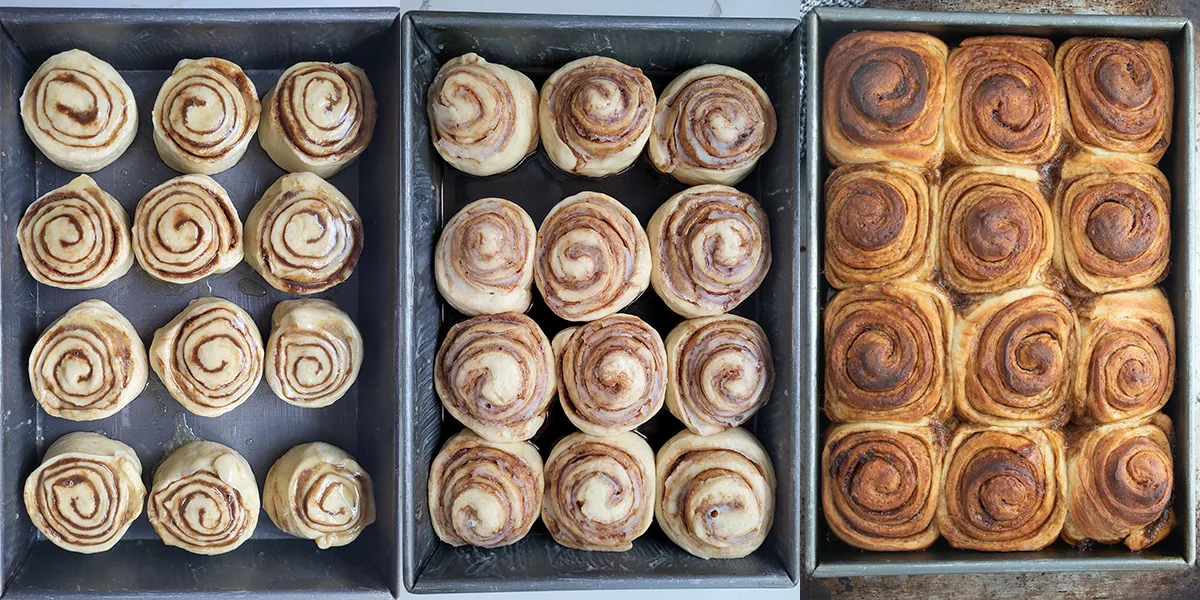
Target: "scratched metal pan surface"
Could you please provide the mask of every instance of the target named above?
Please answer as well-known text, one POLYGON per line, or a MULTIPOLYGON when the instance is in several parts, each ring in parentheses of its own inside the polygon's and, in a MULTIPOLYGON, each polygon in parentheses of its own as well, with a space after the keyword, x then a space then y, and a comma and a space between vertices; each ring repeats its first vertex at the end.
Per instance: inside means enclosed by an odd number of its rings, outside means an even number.
MULTIPOLYGON (((794 586, 800 572, 800 446, 801 382, 810 378, 800 341, 800 316, 809 311, 803 291, 808 272, 801 269, 810 232, 800 195, 801 68, 802 44, 797 20, 663 19, 565 16, 450 14, 415 12, 403 17, 404 60, 403 159, 405 271, 412 273, 402 294, 412 327, 401 350, 404 387, 404 584, 415 593, 644 588, 784 587, 794 586), (599 53, 644 69, 659 93, 681 71, 705 63, 728 64, 752 74, 776 104, 778 131, 773 147, 739 188, 754 195, 770 215, 773 264, 764 285, 736 312, 758 320, 765 327, 775 354, 777 375, 773 397, 749 426, 770 452, 778 478, 774 527, 764 546, 750 556, 735 560, 700 560, 673 545, 656 525, 625 553, 581 552, 557 545, 539 522, 527 539, 500 549, 453 548, 439 541, 431 528, 426 498, 430 463, 445 439, 459 429, 452 418, 444 416, 432 382, 434 355, 447 328, 464 317, 443 305, 436 289, 431 262, 443 223, 467 202, 490 196, 507 197, 527 209, 536 223, 562 198, 586 189, 609 193, 629 207, 644 225, 661 202, 687 187, 657 173, 644 157, 626 172, 594 181, 568 175, 555 169, 540 150, 511 173, 487 178, 469 177, 444 165, 430 144, 425 103, 427 89, 441 63, 469 51, 528 73, 539 86, 551 72, 571 60, 599 53)), ((680 320, 649 290, 629 308, 665 335, 680 320)), ((546 425, 533 441, 544 455, 571 428, 556 401, 546 425)), ((665 410, 639 430, 655 449, 683 426, 665 410)), ((550 334, 564 327, 538 299, 529 314, 550 334)))
MULTIPOLYGON (((0 9, 0 211, 0 425, 0 495, 4 508, 0 523, 0 577, 5 598, 246 598, 391 598, 398 590, 398 386, 396 372, 399 224, 399 33, 397 9, 343 10, 116 11, 0 9), (25 365, 39 332, 75 303, 92 298, 104 299, 130 319, 145 342, 196 297, 214 295, 236 303, 252 315, 265 339, 274 305, 290 296, 272 289, 244 263, 226 274, 188 285, 169 285, 152 280, 136 265, 127 275, 97 291, 67 291, 36 284, 22 264, 14 232, 25 209, 34 199, 76 176, 50 163, 33 146, 22 127, 18 99, 33 71, 51 54, 80 47, 110 62, 134 90, 140 123, 135 142, 118 161, 92 175, 103 189, 114 195, 131 215, 142 194, 176 174, 157 157, 148 117, 159 87, 179 59, 217 56, 232 60, 247 70, 261 96, 287 67, 302 60, 350 61, 365 68, 378 99, 379 117, 370 147, 354 164, 330 180, 357 206, 364 222, 365 251, 350 280, 318 296, 336 301, 361 326, 366 352, 359 379, 348 395, 327 409, 299 409, 283 402, 262 382, 246 404, 216 419, 186 413, 152 373, 148 389, 115 417, 80 424, 48 416, 33 402, 25 365), (318 550, 314 543, 284 535, 262 514, 252 540, 227 555, 203 557, 163 545, 143 514, 113 551, 87 556, 62 551, 39 535, 22 509, 21 486, 49 444, 65 432, 98 431, 131 445, 141 458, 147 483, 165 452, 192 435, 227 444, 248 458, 260 486, 271 464, 293 445, 316 440, 331 442, 353 454, 373 477, 379 518, 355 543, 334 550, 318 550)), ((214 177, 227 189, 243 220, 264 190, 283 173, 254 140, 239 165, 214 177)))
POLYGON ((1194 174, 1196 132, 1194 117, 1195 74, 1193 24, 1183 17, 993 14, 818 8, 806 20, 806 128, 804 173, 809 201, 807 219, 823 224, 822 182, 831 169, 823 154, 820 117, 821 73, 826 53, 837 39, 853 31, 871 29, 924 31, 952 43, 967 36, 985 34, 1015 34, 1047 37, 1057 44, 1072 36, 1110 36, 1159 38, 1168 43, 1174 62, 1176 99, 1174 128, 1171 147, 1159 166, 1172 185, 1172 267, 1163 287, 1173 307, 1177 331, 1177 367, 1175 393, 1164 409, 1175 425, 1175 509, 1178 525, 1168 538, 1147 550, 1133 554, 1121 546, 1080 551, 1059 542, 1040 552, 993 553, 953 550, 942 539, 927 551, 904 553, 864 552, 840 542, 829 530, 819 507, 820 487, 819 467, 823 431, 829 425, 822 412, 821 311, 830 289, 821 272, 823 241, 821 227, 813 228, 806 268, 815 274, 816 285, 809 289, 806 346, 816 349, 809 357, 811 374, 800 397, 816 399, 804 405, 805 454, 804 535, 805 570, 820 578, 875 575, 1162 570, 1185 569, 1195 562, 1196 507, 1193 446, 1197 387, 1197 307, 1194 295, 1187 292, 1200 275, 1197 259, 1200 217, 1190 206, 1196 192, 1194 174))

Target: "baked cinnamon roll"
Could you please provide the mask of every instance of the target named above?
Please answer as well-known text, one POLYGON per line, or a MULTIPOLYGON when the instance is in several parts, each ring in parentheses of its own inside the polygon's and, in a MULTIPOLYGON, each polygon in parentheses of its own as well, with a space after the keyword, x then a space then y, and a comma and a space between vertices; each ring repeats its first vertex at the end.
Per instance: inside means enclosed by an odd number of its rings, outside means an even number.
POLYGON ((133 92, 112 65, 84 51, 76 49, 54 55, 41 65, 25 87, 20 100, 21 115, 25 130, 36 147, 55 164, 66 170, 81 173, 94 172, 110 164, 122 155, 134 140, 137 130, 137 108, 133 92))
POLYGON ((265 479, 263 495, 263 507, 273 523, 284 532, 297 537, 314 540, 320 549, 347 545, 354 541, 364 529, 375 521, 375 508, 371 478, 349 454, 339 448, 323 442, 314 442, 293 447, 272 465, 265 479))
POLYGON ((170 453, 156 469, 147 504, 147 514, 149 521, 164 543, 199 555, 216 555, 233 551, 252 536, 257 524, 260 506, 260 497, 254 475, 247 461, 233 449, 218 443, 207 441, 193 441, 170 453))
POLYGON ((746 73, 727 66, 708 64, 685 71, 666 87, 658 101, 648 147, 648 157, 657 170, 687 185, 717 184, 732 186, 744 179, 773 144, 776 131, 776 117, 773 104, 761 87, 746 73))
POLYGON ((757 323, 733 314, 684 321, 674 328, 665 340, 668 374, 665 402, 670 412, 690 430, 699 435, 711 435, 723 430, 741 425, 755 414, 770 398, 774 381, 774 368, 771 348, 764 331, 757 323))
POLYGON ((502 198, 486 198, 469 203, 446 223, 435 249, 434 270, 436 283, 443 298, 458 311, 469 316, 503 312, 525 312, 530 306, 532 298, 536 228, 528 214, 516 204, 502 198))
POLYGON ((242 158, 259 125, 260 107, 257 91, 253 83, 238 65, 227 60, 212 57, 180 61, 159 90, 152 114, 154 141, 159 155, 170 168, 183 173, 212 175, 231 168, 242 158))
POLYGON ((542 142, 551 161, 562 170, 587 177, 600 177, 620 172, 628 168, 641 153, 650 136, 655 114, 656 97, 651 83, 641 70, 607 57, 590 56, 569 62, 551 75, 542 86, 539 107, 539 125, 542 142))
POLYGON ((309 408, 317 408, 331 405, 342 397, 356 381, 363 359, 363 344, 360 332, 349 316, 331 301, 315 299, 281 301, 273 311, 271 333, 265 349, 265 379, 275 395, 289 404, 309 408))
POLYGON ((100 189, 91 177, 82 174, 66 185, 45 194, 28 207, 18 226, 18 242, 25 266, 34 279, 46 285, 64 289, 93 289, 102 287, 126 274, 134 263, 129 234, 130 218, 115 198, 100 189))
POLYGON ((133 251, 142 269, 154 278, 172 283, 190 283, 208 276, 228 272, 243 260, 241 219, 226 190, 212 178, 205 175, 184 175, 169 180, 154 188, 141 199, 135 211, 132 230, 133 251))

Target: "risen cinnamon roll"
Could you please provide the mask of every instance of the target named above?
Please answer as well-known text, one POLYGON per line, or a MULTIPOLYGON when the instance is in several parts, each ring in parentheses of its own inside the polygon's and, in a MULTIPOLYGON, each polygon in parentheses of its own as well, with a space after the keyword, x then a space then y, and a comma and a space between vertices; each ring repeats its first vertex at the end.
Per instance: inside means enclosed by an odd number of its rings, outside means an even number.
POLYGON ((25 481, 23 494, 25 507, 31 521, 48 540, 65 550, 87 554, 107 551, 118 543, 134 520, 141 514, 146 491, 141 479, 142 465, 134 450, 125 444, 96 433, 74 432, 62 436, 49 447, 41 463, 25 481))
POLYGON ((826 306, 824 320, 825 352, 825 412, 833 422, 884 421, 917 423, 943 419, 951 410, 946 348, 949 344, 953 313, 949 299, 938 289, 926 283, 884 283, 851 288, 838 293, 826 306))
POLYGON ((667 384, 667 359, 663 341, 655 330, 638 317, 622 314, 616 314, 593 321, 574 329, 556 354, 559 376, 559 399, 568 418, 579 430, 592 435, 607 436, 634 430, 655 415, 663 405, 667 384))
POLYGON ((629 167, 640 154, 650 136, 655 113, 656 97, 651 83, 641 70, 607 57, 591 56, 569 62, 550 76, 543 85, 539 106, 539 125, 542 142, 551 161, 562 170, 582 176, 599 177, 620 172, 629 167))
POLYGON ((614 198, 597 192, 582 192, 564 199, 552 208, 537 231, 535 257, 534 281, 546 304, 559 317, 571 321, 589 321, 618 312, 636 299, 649 286, 652 267, 649 243, 646 234, 637 218, 614 198))
POLYGON ((156 331, 150 348, 151 366, 173 398, 189 411, 199 416, 216 417, 232 410, 246 401, 257 387, 262 376, 264 352, 261 336, 255 323, 247 312, 229 301, 214 297, 202 297, 190 302, 186 308, 170 322, 156 331))
POLYGON ((941 490, 943 444, 930 428, 878 423, 857 423, 834 426, 828 433, 822 457, 822 503, 826 521, 836 536, 856 548, 873 551, 908 551, 926 549, 938 538, 938 530, 934 519, 941 490))
POLYGON ((938 505, 937 520, 941 535, 955 548, 992 552, 1035 551, 1050 545, 1059 535, 1066 515, 1064 449, 1063 436, 1055 430, 1031 428, 989 428, 965 424, 956 431, 946 455, 942 478, 942 495, 938 505))
POLYGON ((485 198, 468 204, 446 223, 435 249, 434 272, 437 286, 444 299, 457 310, 469 316, 503 312, 525 312, 530 306, 532 298, 536 228, 528 214, 516 204, 500 198, 485 198))
POLYGON ((503 65, 490 63, 472 52, 445 62, 429 88, 427 101, 432 144, 445 161, 457 169, 473 175, 486 176, 505 172, 513 168, 536 149, 538 140, 537 89, 527 76, 503 65))
POLYGON ((66 289, 95 289, 106 285, 127 273, 134 261, 129 235, 130 220, 128 215, 115 198, 100 189, 91 177, 82 174, 66 185, 45 194, 28 207, 18 226, 18 242, 26 269, 37 281, 49 286, 66 289))
POLYGON ((435 532, 441 540, 453 546, 468 545, 487 548, 494 548, 514 543, 525 537, 538 517, 544 491, 543 463, 535 447, 526 442, 490 442, 465 429, 449 439, 434 459, 428 485, 430 518, 435 532))
POLYGON ((454 325, 447 334, 435 358, 434 375, 435 389, 448 413, 487 440, 505 442, 528 440, 535 434, 545 420, 557 383, 554 357, 549 340, 533 320, 519 313, 503 313, 494 315, 481 315, 454 325))
POLYGON ((1068 274, 1067 291, 1078 296, 1138 288, 1157 283, 1165 277, 1170 261, 1171 233, 1171 197, 1169 181, 1156 168, 1120 157, 1097 157, 1087 154, 1079 154, 1064 163, 1054 208, 1058 230, 1055 263, 1068 274))
POLYGON ((742 558, 754 552, 764 541, 773 524, 776 479, 771 460, 759 442, 743 428, 733 428, 711 436, 701 437, 687 431, 679 433, 662 446, 657 455, 656 466, 657 484, 655 514, 657 522, 671 540, 686 551, 700 558, 742 558))
POLYGON ((265 377, 270 388, 281 399, 296 406, 315 408, 331 405, 342 397, 356 381, 363 358, 363 344, 360 332, 349 316, 331 301, 314 299, 280 301, 273 312, 271 333, 265 351, 265 377))
POLYGON ((160 89, 154 105, 152 116, 155 145, 159 155, 168 166, 179 172, 211 175, 231 168, 242 158, 259 125, 260 105, 254 84, 237 64, 220 58, 181 60, 160 89))
POLYGON ((88 421, 101 419, 114 415, 140 394, 147 385, 148 365, 146 350, 140 337, 130 322, 110 305, 100 300, 89 300, 76 305, 56 320, 44 331, 31 352, 29 363, 30 386, 36 399, 47 414, 74 421, 88 421))
POLYGON ((776 117, 773 105, 764 91, 747 73, 726 66, 707 64, 685 71, 667 86, 658 100, 648 147, 648 157, 656 169, 688 185, 717 184, 733 186, 744 179, 773 144, 776 131, 776 117))
POLYGON ((41 65, 25 87, 20 100, 21 115, 25 130, 36 147, 58 166, 69 171, 88 173, 99 170, 119 158, 134 140, 137 130, 137 109, 134 94, 117 71, 109 64, 84 51, 75 49, 54 55, 41 65))
POLYGON ((259 136, 262 147, 277 165, 289 172, 311 172, 322 178, 329 178, 344 168, 365 150, 371 139, 377 116, 376 102, 369 79, 363 70, 349 63, 301 62, 286 70, 275 85, 262 98, 263 113, 259 136))
POLYGON ((632 542, 646 532, 654 517, 655 495, 655 456, 647 442, 636 433, 628 432, 609 437, 599 437, 577 432, 565 437, 554 446, 545 465, 546 488, 541 513, 543 521, 556 542, 570 548, 593 551, 626 551, 632 549, 632 542))
POLYGON ((651 284, 665 303, 678 314, 690 318, 722 314, 735 308, 760 286, 771 264, 771 246, 766 214, 753 197, 728 186, 704 185, 690 188, 673 196, 654 213, 647 228, 650 243, 652 263, 651 284))
POLYGON ((941 213, 937 190, 931 186, 932 176, 929 171, 897 163, 875 163, 860 165, 845 165, 834 170, 824 184, 825 228, 824 273, 832 287, 843 289, 855 285, 893 280, 920 280, 929 278, 934 267, 937 245, 936 227, 941 213))
POLYGON ((964 39, 950 55, 947 69, 949 74, 944 117, 947 162, 972 165, 997 165, 1004 164, 1037 165, 1048 162, 1058 150, 1062 137, 1061 91, 1052 64, 1054 53, 1053 43, 1046 39, 1015 36, 981 36, 964 39))
POLYGON ((132 232, 134 254, 143 270, 154 278, 173 283, 190 283, 208 276, 227 272, 243 260, 241 220, 226 190, 212 178, 205 175, 184 175, 169 180, 154 188, 143 197, 135 210, 132 232))
POLYGON ((850 34, 838 40, 830 50, 825 60, 823 82, 824 87, 822 117, 825 154, 833 165, 894 161, 935 169, 941 162, 943 151, 942 113, 946 92, 946 71, 947 47, 942 41, 923 33, 888 31, 863 31, 850 34))
POLYGON ((292 173, 283 176, 266 190, 247 218, 244 234, 246 262, 273 287, 281 291, 297 294, 314 294, 331 288, 349 277, 357 263, 363 248, 363 222, 349 199, 332 185, 312 173, 292 173))
POLYGON ((951 171, 940 187, 942 210, 939 228, 941 239, 938 251, 941 271, 948 286, 965 294, 989 294, 1044 281, 1054 253, 1055 227, 1049 204, 1038 186, 1038 171, 1019 167, 972 167, 951 171))
POLYGON ((233 449, 218 443, 207 441, 196 441, 187 444, 169 454, 156 470, 147 504, 147 518, 165 544, 203 555, 216 555, 233 551, 252 536, 257 524, 260 506, 260 497, 254 475, 247 461, 233 449))
POLYGON ((1157 39, 1140 40, 1117 38, 1071 38, 1059 47, 1055 60, 1055 69, 1065 91, 1062 108, 1068 138, 1091 151, 1119 153, 1146 163, 1157 164, 1167 150, 1171 140, 1175 96, 1172 59, 1167 44, 1157 39))
POLYGON ((672 330, 665 341, 667 355, 668 377, 665 401, 669 411, 693 432, 699 435, 709 435, 740 425, 751 417, 769 400, 774 382, 774 369, 771 349, 764 330, 756 323, 733 314, 684 321, 672 330))
POLYGON ((284 532, 297 537, 314 540, 320 549, 347 545, 354 541, 376 518, 371 478, 349 454, 339 448, 323 442, 314 442, 293 447, 272 465, 265 479, 263 495, 263 508, 276 526, 284 532))
POLYGON ((1129 420, 1097 427, 1089 430, 1071 444, 1067 456, 1067 515, 1061 537, 1071 545, 1084 540, 1108 544, 1123 542, 1133 551, 1144 550, 1165 538, 1175 524, 1170 505, 1173 495, 1172 422, 1165 414, 1157 413, 1147 419, 1129 420))

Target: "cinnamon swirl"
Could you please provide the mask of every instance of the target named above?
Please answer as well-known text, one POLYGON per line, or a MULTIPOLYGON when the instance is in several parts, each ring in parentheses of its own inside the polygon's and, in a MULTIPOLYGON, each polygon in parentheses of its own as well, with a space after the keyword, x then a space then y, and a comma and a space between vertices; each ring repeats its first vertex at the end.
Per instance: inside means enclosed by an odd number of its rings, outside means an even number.
POLYGON ((756 413, 770 398, 774 380, 774 368, 771 348, 764 331, 757 323, 733 314, 684 321, 672 330, 665 340, 668 374, 665 402, 670 412, 690 430, 699 435, 711 435, 723 430, 741 425, 756 413))
POLYGON ((147 504, 147 514, 149 521, 164 543, 199 555, 216 555, 233 551, 252 536, 257 524, 260 506, 260 497, 254 475, 247 461, 233 449, 218 443, 207 441, 195 441, 181 447, 168 455, 156 470, 147 504))
POLYGON ((205 175, 184 175, 169 180, 154 188, 141 199, 135 211, 132 230, 133 250, 139 264, 146 273, 159 280, 182 284, 193 282, 208 276, 228 272, 243 260, 241 220, 226 190, 212 178, 205 175))
POLYGON ((371 478, 349 454, 339 448, 323 442, 314 442, 293 447, 272 465, 265 479, 262 505, 273 523, 284 532, 297 537, 314 540, 320 549, 347 545, 354 541, 376 518, 371 478))
POLYGON ((349 316, 331 301, 314 299, 280 301, 273 312, 271 333, 266 346, 265 377, 274 394, 289 404, 309 408, 317 408, 331 405, 342 397, 356 381, 363 359, 363 344, 360 332, 349 316))
POLYGON ((63 289, 93 289, 102 287, 124 275, 132 267, 134 259, 129 236, 130 218, 115 198, 100 189, 91 177, 82 174, 69 183, 38 198, 25 212, 18 227, 18 242, 26 269, 39 283, 63 289))
POLYGON ((443 298, 458 311, 469 316, 503 312, 525 312, 530 306, 532 299, 536 229, 530 216, 516 204, 500 198, 485 198, 473 202, 464 207, 446 223, 435 249, 434 272, 436 283, 443 298))
POLYGON ((254 84, 238 65, 227 60, 212 57, 180 61, 159 90, 152 114, 154 141, 159 155, 169 167, 182 173, 211 175, 231 168, 242 158, 259 125, 260 105, 254 84))

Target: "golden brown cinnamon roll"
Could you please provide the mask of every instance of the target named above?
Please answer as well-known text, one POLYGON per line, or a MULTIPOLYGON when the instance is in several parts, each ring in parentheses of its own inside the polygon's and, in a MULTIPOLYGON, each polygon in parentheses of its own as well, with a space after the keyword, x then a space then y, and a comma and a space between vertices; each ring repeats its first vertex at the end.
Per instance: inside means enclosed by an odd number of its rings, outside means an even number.
POLYGON ((938 505, 937 520, 941 535, 955 548, 992 552, 1035 551, 1050 545, 1059 535, 1066 515, 1064 445, 1062 434, 1055 430, 1032 428, 991 428, 965 424, 956 431, 946 455, 942 478, 942 495, 938 505))
POLYGON ((991 294, 1044 281, 1053 257, 1055 244, 1055 226, 1050 206, 1039 187, 1037 170, 1019 167, 973 167, 951 170, 939 189, 942 211, 939 227, 940 245, 938 251, 941 271, 948 286, 964 294, 991 294))
POLYGON ((260 107, 257 91, 253 83, 238 65, 227 60, 212 57, 180 61, 160 89, 155 102, 152 117, 155 146, 161 159, 173 169, 182 173, 211 175, 232 168, 243 156, 259 125, 260 107))
POLYGON ((901 162, 921 167, 935 168, 941 163, 943 152, 942 112, 946 93, 947 46, 941 41, 924 33, 887 31, 861 31, 843 37, 834 44, 825 60, 823 80, 824 87, 822 116, 825 153, 831 163, 838 165, 850 163, 901 162))
POLYGON ((828 433, 822 456, 822 503, 826 521, 836 536, 856 548, 873 551, 909 551, 926 549, 938 538, 938 529, 934 519, 941 491, 942 463, 944 447, 930 428, 880 423, 857 423, 833 426, 828 433))
POLYGON ((472 52, 445 62, 428 90, 428 111, 432 144, 445 161, 458 170, 474 175, 485 176, 506 172, 516 166, 536 149, 538 141, 537 89, 527 76, 503 65, 490 63, 472 52))
POLYGON ((1094 152, 1114 152, 1151 164, 1157 164, 1167 150, 1171 140, 1175 96, 1172 59, 1167 45, 1158 39, 1139 40, 1118 38, 1071 38, 1059 47, 1055 60, 1055 69, 1065 91, 1060 109, 1064 116, 1066 135, 1075 143, 1094 152))
POLYGON ((940 217, 940 202, 929 171, 897 163, 875 163, 860 165, 845 165, 834 170, 824 184, 825 228, 825 277, 834 288, 843 289, 855 285, 895 280, 924 280, 932 274, 938 241, 935 229, 940 217))
POLYGON ((742 428, 733 428, 705 438, 684 430, 672 438, 658 451, 656 463, 657 482, 655 515, 657 522, 671 540, 689 553, 701 558, 741 558, 754 552, 764 541, 773 524, 776 479, 772 463, 766 451, 754 436, 742 428))
POLYGON ((283 176, 269 187, 248 215, 244 232, 245 256, 247 263, 273 287, 281 291, 297 294, 314 294, 331 288, 349 277, 357 263, 363 248, 363 227, 361 219, 349 199, 332 185, 312 173, 292 173, 283 176))
POLYGON ((824 319, 825 353, 825 412, 833 422, 884 421, 919 423, 945 418, 951 410, 946 349, 950 340, 953 312, 949 299, 936 287, 923 283, 884 283, 850 288, 837 294, 826 306, 824 319))
POLYGON ((25 130, 36 147, 59 167, 73 172, 90 173, 105 167, 121 156, 134 140, 137 130, 137 110, 134 94, 117 71, 106 62, 84 51, 76 49, 54 55, 41 65, 25 87, 20 100, 21 114, 25 130))
POLYGON ((608 437, 601 437, 575 432, 565 437, 554 446, 545 465, 546 488, 541 511, 542 519, 555 541, 569 548, 592 551, 626 551, 632 549, 632 542, 646 532, 654 517, 655 495, 655 456, 647 442, 636 433, 630 432, 608 437))
POLYGON ((356 381, 363 358, 363 344, 360 332, 349 316, 331 301, 314 299, 280 301, 273 312, 271 333, 265 351, 265 377, 270 388, 281 399, 296 406, 315 408, 331 405, 342 397, 356 381))
POLYGON ((29 363, 30 386, 36 399, 47 414, 74 421, 88 421, 101 419, 114 415, 140 394, 146 387, 149 369, 146 350, 140 337, 130 322, 110 305, 100 300, 89 300, 76 305, 56 320, 42 333, 31 353, 29 363))
POLYGON ((169 180, 149 191, 140 201, 135 211, 132 231, 133 251, 142 269, 154 278, 173 283, 190 283, 211 275, 226 273, 243 260, 241 220, 226 190, 212 178, 205 175, 184 175, 169 180))
POLYGON ((563 200, 553 207, 538 230, 536 240, 534 281, 548 307, 558 316, 568 321, 589 321, 618 312, 636 299, 649 286, 651 271, 650 247, 646 234, 637 218, 614 198, 597 192, 582 192, 563 200))
POLYGON ((375 521, 375 508, 371 478, 349 453, 322 441, 294 446, 271 466, 264 483, 263 508, 276 526, 284 532, 297 537, 314 540, 320 549, 347 545, 354 541, 366 527, 375 521))
POLYGON ((40 283, 63 289, 95 289, 106 285, 127 273, 134 261, 129 235, 130 221, 128 215, 115 198, 100 189, 91 177, 82 174, 66 185, 45 194, 28 207, 18 226, 18 241, 24 264, 31 275, 40 283))
POLYGON ((748 74, 727 66, 708 64, 685 71, 666 87, 658 101, 648 147, 648 157, 657 170, 689 185, 716 184, 733 186, 744 179, 773 144, 776 131, 776 117, 773 105, 764 91, 748 74))
POLYGON ((544 491, 543 463, 535 447, 526 442, 494 442, 486 440, 465 429, 448 440, 433 461, 428 485, 430 518, 435 532, 441 540, 453 546, 469 545, 487 548, 494 548, 514 543, 524 538, 538 518, 544 491))
POLYGON ((1067 291, 1075 295, 1087 295, 1139 288, 1157 283, 1165 277, 1170 261, 1171 233, 1171 197, 1169 181, 1156 168, 1117 156, 1101 157, 1081 153, 1064 162, 1054 208, 1058 229, 1055 262, 1067 275, 1067 291))
POLYGON ((669 411, 690 430, 699 435, 710 435, 742 424, 755 414, 770 398, 774 381, 774 368, 771 348, 764 331, 757 323, 733 314, 684 321, 673 329, 665 340, 668 370, 668 379, 665 401, 669 411))
POLYGON ((377 116, 376 102, 369 79, 363 70, 349 63, 301 62, 286 70, 275 85, 262 98, 263 113, 259 136, 262 147, 279 167, 290 172, 311 172, 322 178, 329 178, 347 166, 365 150, 371 139, 377 116))
POLYGON ((554 357, 549 340, 533 320, 517 312, 474 317, 453 326, 442 343, 435 360, 434 382, 436 391, 448 413, 487 440, 499 442, 530 440, 544 422, 557 385, 554 357))
POLYGON ((551 161, 562 170, 587 177, 600 177, 620 172, 629 167, 640 154, 650 136, 655 113, 656 98, 652 84, 641 70, 607 57, 589 56, 568 63, 553 73, 542 86, 539 107, 539 125, 542 142, 551 161))
POLYGON ((107 551, 118 543, 134 520, 141 514, 146 491, 141 479, 142 465, 134 450, 125 444, 96 433, 74 432, 62 436, 51 445, 40 464, 25 481, 23 494, 25 507, 31 521, 48 540, 61 548, 74 552, 89 554, 107 551))
POLYGON ((260 506, 260 497, 254 475, 248 462, 233 449, 218 443, 207 441, 196 441, 187 444, 170 453, 156 469, 147 504, 147 518, 165 544, 203 555, 216 555, 233 551, 252 536, 257 524, 260 506))
POLYGON ((435 250, 434 271, 437 286, 444 299, 457 310, 469 316, 503 312, 525 312, 530 306, 532 298, 536 228, 528 214, 516 204, 502 198, 485 198, 468 204, 447 222, 440 236, 435 250))

